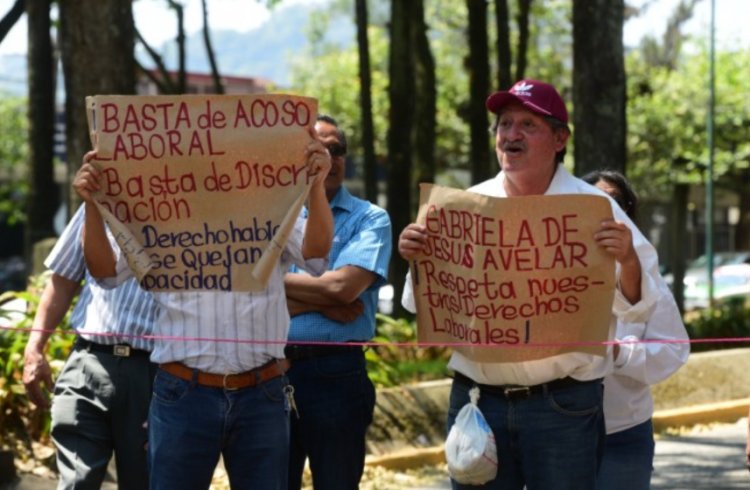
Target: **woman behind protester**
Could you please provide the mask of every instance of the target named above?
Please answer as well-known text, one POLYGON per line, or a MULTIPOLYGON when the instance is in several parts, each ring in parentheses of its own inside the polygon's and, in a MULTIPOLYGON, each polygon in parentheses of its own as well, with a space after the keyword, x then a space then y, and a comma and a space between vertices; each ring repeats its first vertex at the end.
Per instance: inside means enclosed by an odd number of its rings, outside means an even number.
MULTIPOLYGON (((652 422, 653 402, 650 386, 667 378, 684 364, 689 354, 688 337, 679 311, 671 294, 665 294, 645 323, 617 323, 616 341, 622 342, 614 347, 614 372, 604 379, 604 410, 607 434, 604 454, 597 480, 597 488, 603 490, 636 490, 649 489, 654 457, 654 443, 652 422)), ((595 186, 612 197, 634 222, 637 206, 637 197, 626 178, 618 172, 610 170, 593 171, 584 176, 583 180, 595 186)), ((659 287, 668 291, 666 284, 662 280, 659 287)))

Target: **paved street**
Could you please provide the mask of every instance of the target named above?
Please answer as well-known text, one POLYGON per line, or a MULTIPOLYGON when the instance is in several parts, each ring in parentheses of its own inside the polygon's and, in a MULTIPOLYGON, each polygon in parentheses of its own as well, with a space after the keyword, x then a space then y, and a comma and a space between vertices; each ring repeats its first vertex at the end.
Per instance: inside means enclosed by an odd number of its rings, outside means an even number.
MULTIPOLYGON (((744 453, 747 423, 747 419, 742 419, 735 424, 718 425, 708 428, 699 428, 678 436, 662 436, 657 439, 656 446, 655 469, 652 481, 652 490, 709 490, 750 489, 750 472, 746 469, 744 453)), ((446 477, 440 474, 439 468, 430 468, 412 473, 398 474, 381 471, 370 473, 371 478, 362 484, 362 489, 381 490, 431 490, 450 489, 450 485, 446 477)), ((443 465, 442 472, 447 471, 443 465)))
MULTIPOLYGON (((743 419, 734 424, 699 429, 677 436, 661 436, 656 443, 655 471, 652 480, 652 490, 713 490, 750 489, 750 473, 745 467, 744 450, 747 419, 743 419)), ((441 490, 450 489, 444 465, 437 467, 425 468, 403 472, 392 472, 379 468, 367 468, 365 478, 361 486, 361 490, 441 490)), ((54 482, 34 477, 27 477, 11 485, 0 486, 0 490, 45 490, 54 488, 54 482)))
POLYGON ((716 426, 710 430, 683 435, 679 437, 663 437, 658 440, 656 446, 655 470, 652 480, 652 488, 656 490, 664 489, 687 490, 707 489, 716 490, 750 488, 750 473, 745 466, 744 452, 747 429, 747 419, 742 419, 735 424, 716 426))

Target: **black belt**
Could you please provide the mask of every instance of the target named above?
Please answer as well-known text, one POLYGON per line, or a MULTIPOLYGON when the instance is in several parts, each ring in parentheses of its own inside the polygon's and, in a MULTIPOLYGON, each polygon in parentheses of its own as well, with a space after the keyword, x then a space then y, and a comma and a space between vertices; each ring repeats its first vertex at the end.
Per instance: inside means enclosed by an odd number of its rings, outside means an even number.
POLYGON ((489 385, 477 383, 470 378, 456 371, 454 376, 454 380, 459 383, 469 387, 478 386, 481 392, 498 395, 502 396, 509 400, 513 400, 524 399, 536 394, 540 394, 553 391, 567 387, 588 384, 599 383, 603 380, 598 379, 583 381, 577 380, 571 377, 560 378, 549 382, 531 386, 513 385, 489 385))
POLYGON ((291 361, 296 361, 314 358, 363 352, 362 346, 358 345, 287 345, 284 350, 285 357, 291 361))
POLYGON ((106 353, 112 355, 119 357, 149 357, 151 353, 145 350, 136 349, 127 344, 123 344, 105 345, 89 341, 79 336, 76 340, 75 347, 84 350, 106 353))

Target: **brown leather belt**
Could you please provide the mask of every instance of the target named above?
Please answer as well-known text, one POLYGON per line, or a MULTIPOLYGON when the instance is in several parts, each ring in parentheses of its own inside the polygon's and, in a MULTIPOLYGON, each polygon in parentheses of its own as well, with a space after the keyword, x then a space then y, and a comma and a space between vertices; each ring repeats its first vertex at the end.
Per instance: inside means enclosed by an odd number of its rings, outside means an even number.
POLYGON ((192 381, 197 376, 197 384, 204 386, 229 390, 236 390, 256 386, 269 380, 283 375, 289 368, 289 361, 285 359, 276 359, 250 371, 234 374, 215 374, 198 371, 183 364, 178 362, 173 362, 159 365, 159 367, 166 372, 187 381, 192 381))

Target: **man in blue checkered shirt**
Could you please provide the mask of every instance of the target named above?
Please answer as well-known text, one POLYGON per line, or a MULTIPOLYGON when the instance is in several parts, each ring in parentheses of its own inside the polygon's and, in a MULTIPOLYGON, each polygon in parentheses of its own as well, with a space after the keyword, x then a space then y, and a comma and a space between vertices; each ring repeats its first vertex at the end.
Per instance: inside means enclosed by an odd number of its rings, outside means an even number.
POLYGON ((334 218, 334 237, 329 259, 329 270, 319 277, 313 277, 295 269, 286 275, 285 283, 288 305, 292 318, 286 355, 293 363, 287 374, 295 392, 297 413, 291 415, 289 489, 300 489, 305 459, 309 459, 314 487, 329 489, 357 489, 363 471, 365 454, 365 435, 372 418, 375 400, 375 390, 367 375, 363 347, 345 343, 369 341, 374 335, 378 290, 385 283, 392 248, 390 219, 385 210, 366 201, 352 196, 343 185, 347 147, 345 135, 334 119, 328 116, 319 116, 315 127, 319 139, 328 149, 332 159, 332 167, 325 182, 327 196, 334 218))

